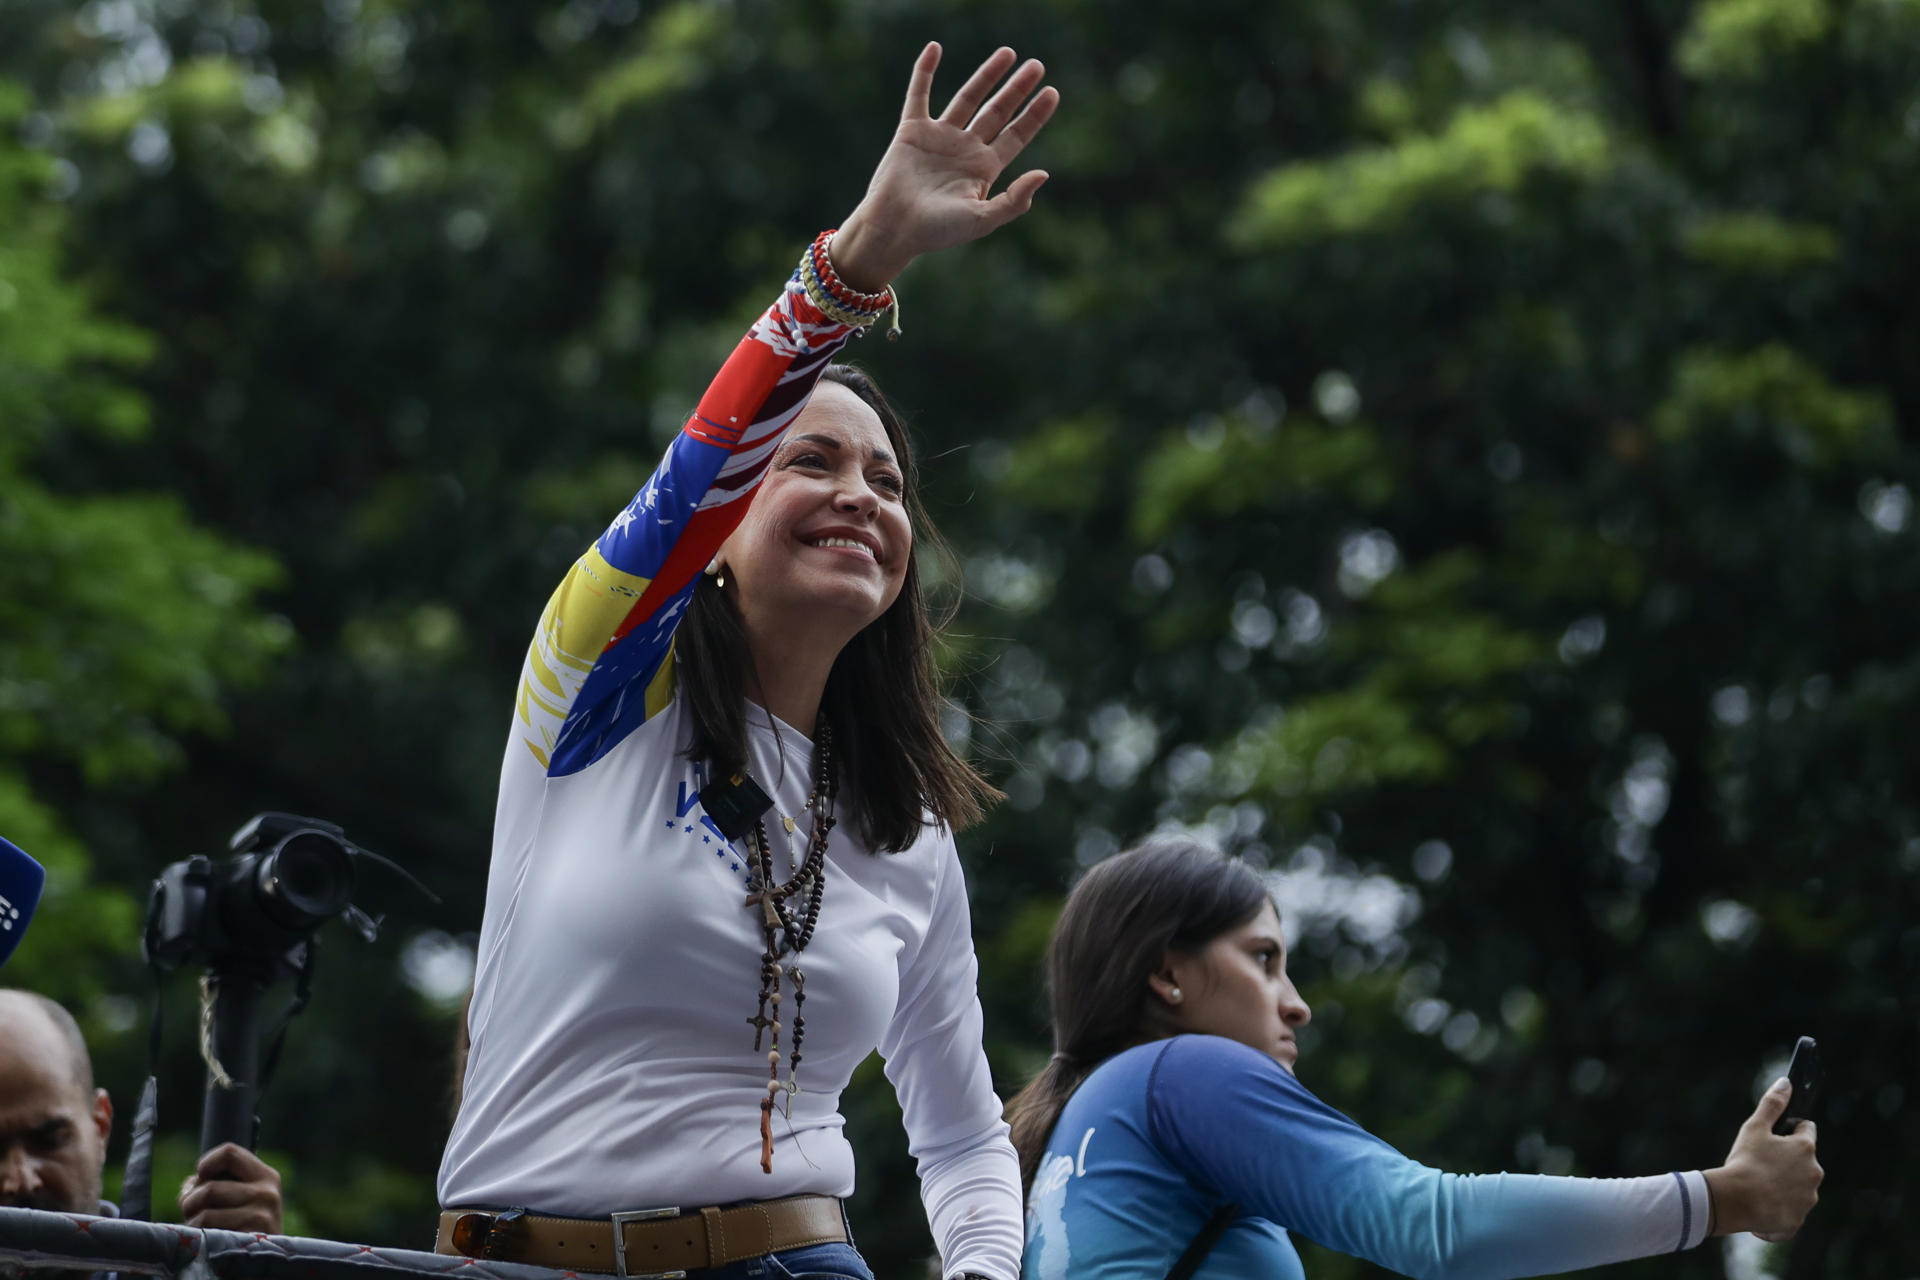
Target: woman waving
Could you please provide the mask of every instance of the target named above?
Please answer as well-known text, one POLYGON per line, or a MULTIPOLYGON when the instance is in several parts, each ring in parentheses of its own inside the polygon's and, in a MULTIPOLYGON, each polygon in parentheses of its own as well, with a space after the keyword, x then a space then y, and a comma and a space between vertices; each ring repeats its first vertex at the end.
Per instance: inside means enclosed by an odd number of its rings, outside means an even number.
POLYGON ((462 1102, 440 1170, 441 1250, 571 1269, 635 1274, 868 1276, 843 1223, 854 1167, 837 1102, 855 1066, 878 1047, 897 1091, 944 1272, 1014 1280, 1020 1252, 1018 1171, 984 1060, 965 887, 952 839, 996 794, 941 738, 928 616, 913 553, 932 533, 918 507, 913 456, 898 417, 864 374, 830 362, 846 343, 898 308, 890 283, 916 256, 976 239, 1026 212, 1046 174, 1027 172, 993 195, 994 181, 1048 120, 1058 100, 1038 63, 995 52, 934 116, 930 92, 941 49, 930 44, 915 62, 898 130, 852 215, 804 249, 795 272, 719 372, 654 473, 553 592, 526 656, 501 778, 462 1102))

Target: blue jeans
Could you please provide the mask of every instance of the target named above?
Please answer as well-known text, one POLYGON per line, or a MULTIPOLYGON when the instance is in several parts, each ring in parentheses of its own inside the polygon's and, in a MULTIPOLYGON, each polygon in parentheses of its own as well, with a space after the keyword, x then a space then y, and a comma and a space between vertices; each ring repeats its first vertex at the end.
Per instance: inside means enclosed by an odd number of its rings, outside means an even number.
POLYGON ((835 1242, 788 1250, 715 1268, 706 1268, 689 1273, 689 1280, 875 1280, 872 1273, 852 1244, 835 1242))

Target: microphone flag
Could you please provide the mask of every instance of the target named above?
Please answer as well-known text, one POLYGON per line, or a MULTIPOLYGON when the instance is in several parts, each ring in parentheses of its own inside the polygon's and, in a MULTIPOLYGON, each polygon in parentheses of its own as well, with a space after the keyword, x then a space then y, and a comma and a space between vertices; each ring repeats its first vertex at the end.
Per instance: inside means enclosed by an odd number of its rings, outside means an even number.
POLYGON ((4 965, 22 937, 40 898, 45 878, 44 867, 4 837, 0 837, 0 965, 4 965))

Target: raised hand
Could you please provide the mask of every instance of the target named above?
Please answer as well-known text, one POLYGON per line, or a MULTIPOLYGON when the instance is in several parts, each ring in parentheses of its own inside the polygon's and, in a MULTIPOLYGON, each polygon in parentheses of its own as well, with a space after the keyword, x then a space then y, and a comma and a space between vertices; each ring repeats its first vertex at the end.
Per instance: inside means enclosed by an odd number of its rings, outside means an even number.
POLYGON ((931 114, 931 91, 942 48, 931 42, 915 61, 899 126, 858 207, 844 222, 830 252, 837 273, 850 287, 869 292, 881 291, 915 256, 975 240, 1025 213, 1048 175, 1040 169, 1023 173, 997 195, 990 194, 994 182, 1051 117, 1060 99, 1054 87, 1040 87, 1045 67, 1032 58, 1011 71, 1018 59, 1011 48, 1000 48, 978 67, 937 118, 931 114))
POLYGON ((1792 1087, 1784 1077, 1763 1095, 1753 1113, 1742 1126, 1723 1166, 1705 1173, 1714 1202, 1716 1235, 1748 1231, 1770 1241, 1786 1240, 1797 1230, 1817 1200, 1817 1189, 1824 1175, 1816 1157, 1816 1131, 1813 1122, 1802 1120, 1791 1134, 1777 1135, 1772 1132, 1773 1123, 1784 1113, 1792 1087))

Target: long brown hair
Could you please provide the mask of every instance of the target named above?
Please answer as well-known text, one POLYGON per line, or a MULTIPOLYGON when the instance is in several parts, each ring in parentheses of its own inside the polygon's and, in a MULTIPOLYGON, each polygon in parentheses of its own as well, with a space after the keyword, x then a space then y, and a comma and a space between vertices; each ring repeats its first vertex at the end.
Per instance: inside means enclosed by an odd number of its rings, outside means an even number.
MULTIPOLYGON (((837 657, 826 683, 821 709, 831 722, 851 819, 870 848, 899 853, 921 836, 929 815, 955 832, 977 821, 1002 794, 948 746, 941 729, 942 700, 935 675, 933 644, 938 627, 950 620, 958 599, 948 601, 936 617, 930 609, 917 564, 920 554, 952 557, 919 501, 917 463, 902 418, 866 373, 853 365, 829 364, 821 377, 853 392, 877 414, 900 466, 915 545, 898 598, 881 616, 854 636, 837 657)), ((752 657, 738 610, 711 577, 701 576, 676 637, 678 696, 687 699, 694 727, 687 755, 710 761, 718 773, 741 769, 746 761, 746 700, 752 657)))
POLYGON ((1023 1186, 1028 1191, 1057 1121, 1074 1091, 1097 1066, 1124 1049, 1174 1034, 1147 982, 1164 965, 1169 952, 1193 954, 1219 936, 1253 919, 1270 900, 1266 885, 1251 867, 1184 836, 1156 839, 1097 863, 1071 890, 1051 936, 1044 966, 1055 1053, 1046 1068, 1009 1103, 1006 1114, 1020 1162, 1023 1186))

